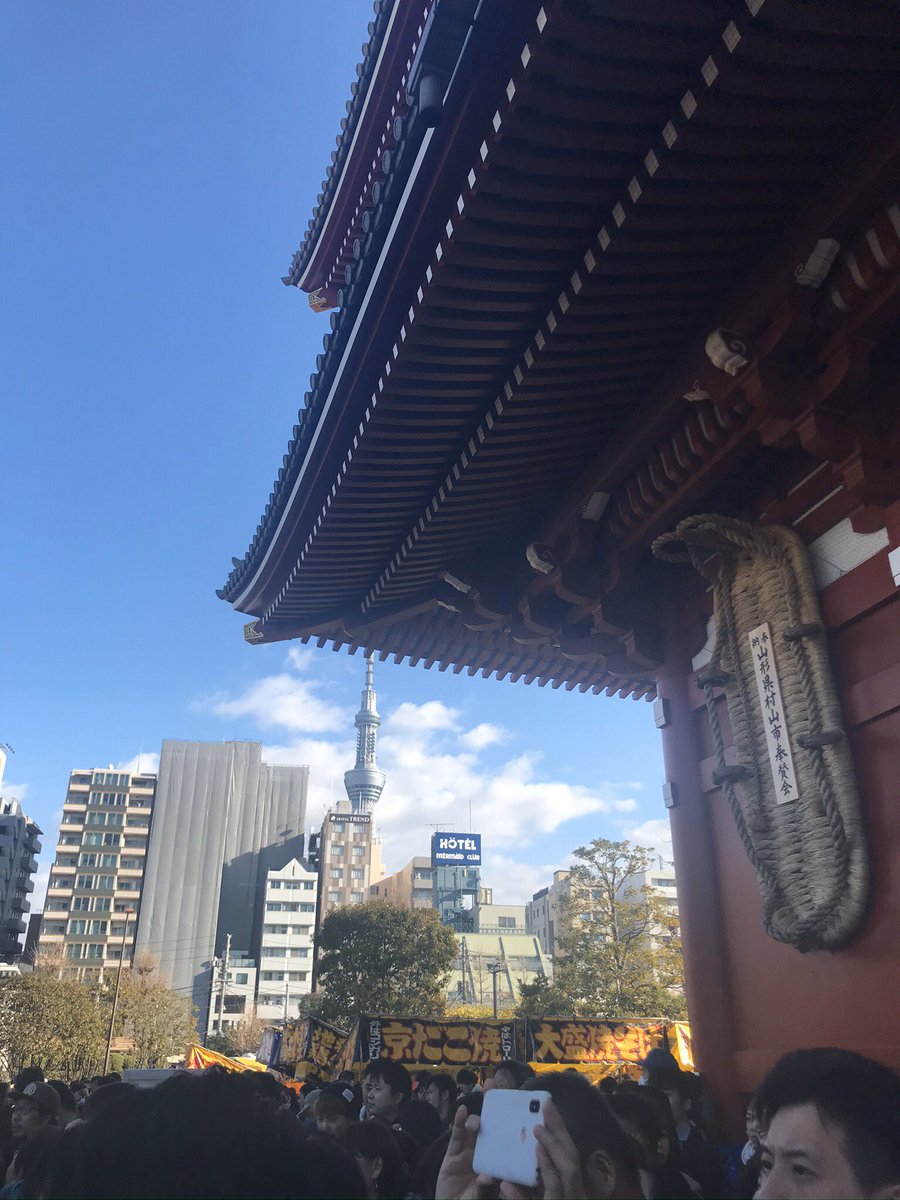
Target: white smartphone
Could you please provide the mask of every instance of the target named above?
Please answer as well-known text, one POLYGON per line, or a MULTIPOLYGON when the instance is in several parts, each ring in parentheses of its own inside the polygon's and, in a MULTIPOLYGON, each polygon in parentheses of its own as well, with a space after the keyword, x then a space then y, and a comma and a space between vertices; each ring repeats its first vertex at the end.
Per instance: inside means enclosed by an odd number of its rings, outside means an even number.
POLYGON ((485 1093, 473 1161, 474 1172, 534 1188, 537 1183, 537 1144, 534 1134, 535 1126, 543 1124, 542 1107, 551 1095, 544 1091, 526 1091, 493 1089, 485 1093))

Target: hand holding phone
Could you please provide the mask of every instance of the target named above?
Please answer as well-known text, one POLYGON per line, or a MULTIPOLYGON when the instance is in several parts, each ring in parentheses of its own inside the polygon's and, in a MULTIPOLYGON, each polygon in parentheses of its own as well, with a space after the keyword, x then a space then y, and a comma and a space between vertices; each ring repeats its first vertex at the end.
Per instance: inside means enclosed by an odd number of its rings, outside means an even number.
POLYGON ((537 1142, 535 1138, 535 1128, 543 1123, 542 1107, 545 1101, 550 1099, 549 1093, 542 1091, 517 1091, 493 1089, 485 1093, 479 1129, 474 1153, 473 1166, 476 1173, 534 1188, 537 1183, 537 1142))

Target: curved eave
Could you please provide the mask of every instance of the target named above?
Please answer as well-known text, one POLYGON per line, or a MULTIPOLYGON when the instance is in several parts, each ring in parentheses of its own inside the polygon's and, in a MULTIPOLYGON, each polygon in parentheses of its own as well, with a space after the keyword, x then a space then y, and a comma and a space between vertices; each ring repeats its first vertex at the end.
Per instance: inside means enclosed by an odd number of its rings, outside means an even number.
POLYGON ((354 95, 348 105, 349 111, 307 231, 283 282, 309 293, 323 288, 323 299, 334 306, 343 265, 351 260, 354 240, 361 234, 363 213, 372 205, 372 187, 383 178, 382 157, 394 147, 394 120, 406 112, 405 97, 406 74, 432 0, 397 0, 377 5, 376 21, 357 73, 360 77, 354 95))

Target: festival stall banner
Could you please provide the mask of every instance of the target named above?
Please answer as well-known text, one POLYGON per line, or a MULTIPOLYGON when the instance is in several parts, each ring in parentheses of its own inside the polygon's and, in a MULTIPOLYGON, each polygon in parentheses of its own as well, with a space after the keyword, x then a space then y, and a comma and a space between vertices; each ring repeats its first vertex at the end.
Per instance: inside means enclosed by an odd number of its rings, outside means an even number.
POLYGON ((411 1066, 416 1065, 454 1067, 495 1064, 517 1057, 516 1025, 514 1021, 436 1020, 364 1016, 359 1019, 354 1043, 356 1063, 365 1063, 377 1059, 387 1059, 411 1066))
POLYGON ((267 1068, 266 1064, 250 1058, 232 1058, 197 1045, 191 1045, 187 1051, 184 1064, 186 1069, 203 1069, 213 1066, 220 1066, 230 1071, 242 1071, 247 1070, 261 1072, 265 1072, 267 1068))
POLYGON ((690 1025, 686 1022, 670 1022, 667 1027, 669 1048, 679 1063, 682 1069, 692 1072, 696 1070, 694 1063, 690 1025))
POLYGON ((625 1067, 636 1067, 651 1049, 666 1046, 666 1023, 661 1021, 636 1024, 589 1018, 526 1018, 526 1047, 529 1062, 545 1069, 569 1066, 595 1066, 601 1068, 599 1074, 616 1072, 625 1067))
POLYGON ((303 1060, 322 1070, 329 1070, 334 1061, 339 1057, 348 1039, 348 1032, 316 1018, 311 1017, 306 1020, 306 1033, 303 1045, 303 1060))
POLYGON ((256 1054, 257 1059, 271 1067, 276 1065, 281 1059, 282 1031, 271 1028, 264 1029, 260 1045, 256 1054))

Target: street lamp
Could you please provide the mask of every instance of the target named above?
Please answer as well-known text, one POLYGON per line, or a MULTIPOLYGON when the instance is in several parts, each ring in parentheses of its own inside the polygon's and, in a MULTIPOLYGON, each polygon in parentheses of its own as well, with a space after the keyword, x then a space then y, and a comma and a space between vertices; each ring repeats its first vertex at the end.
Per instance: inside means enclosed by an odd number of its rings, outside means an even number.
POLYGON ((501 961, 493 960, 486 964, 486 968, 492 976, 493 996, 493 1015, 496 1020, 499 1014, 498 1007, 498 975, 503 969, 503 965, 501 961))
POLYGON ((109 1026, 104 1066, 104 1075, 109 1073, 112 1041, 119 996, 122 970, 124 959, 128 928, 128 917, 134 914, 134 910, 130 907, 126 907, 124 914, 124 921, 119 963, 116 980, 116 984, 109 1026))

